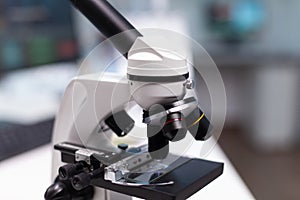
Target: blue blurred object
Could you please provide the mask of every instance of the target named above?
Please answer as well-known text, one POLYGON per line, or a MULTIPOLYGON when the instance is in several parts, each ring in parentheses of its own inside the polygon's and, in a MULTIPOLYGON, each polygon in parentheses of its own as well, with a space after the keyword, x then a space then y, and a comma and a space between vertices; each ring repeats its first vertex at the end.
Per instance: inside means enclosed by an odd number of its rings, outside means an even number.
POLYGON ((231 1, 226 2, 214 1, 209 4, 208 13, 208 20, 211 31, 220 39, 227 43, 231 43, 238 44, 243 42, 261 29, 263 25, 265 18, 265 9, 263 5, 260 1, 254 0, 241 0, 233 2, 231 1))
POLYGON ((259 2, 255 0, 242 0, 235 4, 234 4, 232 9, 231 16, 232 26, 237 32, 246 33, 259 30, 263 24, 263 23, 265 16, 265 11, 263 5, 259 2))
POLYGON ((6 69, 10 69, 17 68, 22 66, 24 62, 24 58, 21 44, 16 41, 12 40, 9 40, 4 42, 2 50, 2 58, 1 56, 2 63, 1 63, 6 69))

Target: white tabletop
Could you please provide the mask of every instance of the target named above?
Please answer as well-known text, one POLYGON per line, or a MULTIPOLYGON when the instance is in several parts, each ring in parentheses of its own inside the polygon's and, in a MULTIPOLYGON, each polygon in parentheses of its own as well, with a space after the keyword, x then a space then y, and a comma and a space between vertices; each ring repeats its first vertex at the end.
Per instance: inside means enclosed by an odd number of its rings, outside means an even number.
MULTIPOLYGON (((51 145, 46 145, 41 147, 4 161, 0 162, 0 199, 4 199, 17 200, 22 199, 39 200, 43 199, 43 196, 46 189, 50 184, 51 164, 51 145)), ((206 159, 225 163, 224 164, 224 173, 218 178, 193 196, 189 198, 189 200, 208 199, 241 199, 245 200, 254 198, 235 170, 232 165, 219 146, 216 146, 206 159)))

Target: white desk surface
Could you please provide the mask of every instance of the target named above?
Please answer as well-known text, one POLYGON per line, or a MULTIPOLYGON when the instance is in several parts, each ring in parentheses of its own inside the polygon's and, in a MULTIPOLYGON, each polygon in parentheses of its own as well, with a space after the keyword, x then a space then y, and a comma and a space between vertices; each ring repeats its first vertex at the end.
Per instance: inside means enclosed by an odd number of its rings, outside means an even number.
MULTIPOLYGON (((0 162, 0 199, 21 200, 19 199, 32 200, 42 200, 46 188, 50 185, 51 163, 51 145, 46 145, 22 154, 4 161, 0 162)), ((216 146, 206 159, 225 163, 224 164, 224 173, 218 178, 193 196, 189 198, 189 200, 210 199, 241 199, 246 200, 254 198, 232 165, 219 146, 216 146)))

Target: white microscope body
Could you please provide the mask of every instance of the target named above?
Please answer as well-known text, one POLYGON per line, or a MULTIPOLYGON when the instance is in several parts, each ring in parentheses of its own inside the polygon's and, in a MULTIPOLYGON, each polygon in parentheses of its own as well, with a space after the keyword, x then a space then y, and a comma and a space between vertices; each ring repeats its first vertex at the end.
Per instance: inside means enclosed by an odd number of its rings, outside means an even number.
POLYGON ((74 5, 84 14, 108 37, 120 33, 124 33, 121 41, 112 41, 116 48, 124 55, 128 62, 126 79, 115 74, 99 73, 80 75, 74 78, 68 86, 64 95, 55 123, 52 141, 55 149, 53 153, 52 176, 54 184, 49 187, 45 194, 45 200, 62 199, 68 200, 91 199, 107 200, 125 199, 130 197, 116 192, 153 199, 167 195, 163 198, 180 199, 190 195, 203 187, 222 173, 223 165, 219 163, 212 163, 209 167, 204 164, 204 168, 209 169, 203 174, 190 174, 187 169, 193 170, 194 163, 201 165, 206 162, 184 158, 175 165, 170 161, 172 157, 169 153, 169 142, 176 142, 182 140, 189 131, 195 140, 206 140, 209 136, 210 123, 199 107, 197 100, 193 96, 193 82, 189 77, 187 62, 185 58, 167 49, 155 48, 150 44, 115 10, 104 0, 70 0, 74 5), (133 106, 137 106, 141 109, 140 116, 147 128, 144 128, 144 134, 146 139, 141 142, 125 140, 128 144, 120 143, 119 139, 131 134, 134 129, 135 122, 129 113, 133 106), (172 177, 179 180, 169 180, 167 176, 175 170, 184 177, 172 177), (165 185, 170 187, 175 184, 174 191, 170 192, 163 191, 165 185), (149 186, 158 187, 155 189, 143 188, 148 192, 140 193, 142 187, 149 186), (191 182, 181 183, 180 178, 189 178, 191 182), (166 176, 166 180, 157 181, 166 176), (177 189, 181 187, 181 194, 177 189), (200 184, 194 184, 196 180, 200 184))

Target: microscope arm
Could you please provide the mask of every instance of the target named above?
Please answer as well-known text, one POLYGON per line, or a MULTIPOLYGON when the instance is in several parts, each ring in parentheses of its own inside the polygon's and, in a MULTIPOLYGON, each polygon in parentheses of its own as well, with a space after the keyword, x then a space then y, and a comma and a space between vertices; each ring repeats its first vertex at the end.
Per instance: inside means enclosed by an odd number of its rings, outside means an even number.
MULTIPOLYGON (((106 80, 102 81, 100 86, 97 73, 88 75, 79 76, 73 79, 67 88, 62 101, 55 123, 52 142, 56 144, 67 141, 78 144, 84 145, 92 136, 91 134, 99 122, 99 120, 105 119, 111 112, 120 107, 124 106, 130 97, 129 93, 128 84, 125 82, 119 82, 118 87, 116 87, 116 83, 113 79, 113 77, 107 76, 106 80), (113 95, 113 91, 121 95, 117 98, 114 98, 113 102, 109 99, 113 95), (99 105, 96 101, 102 102, 99 105)), ((55 177, 57 169, 63 164, 60 161, 60 156, 58 152, 54 151, 53 166, 53 181, 55 177)))

